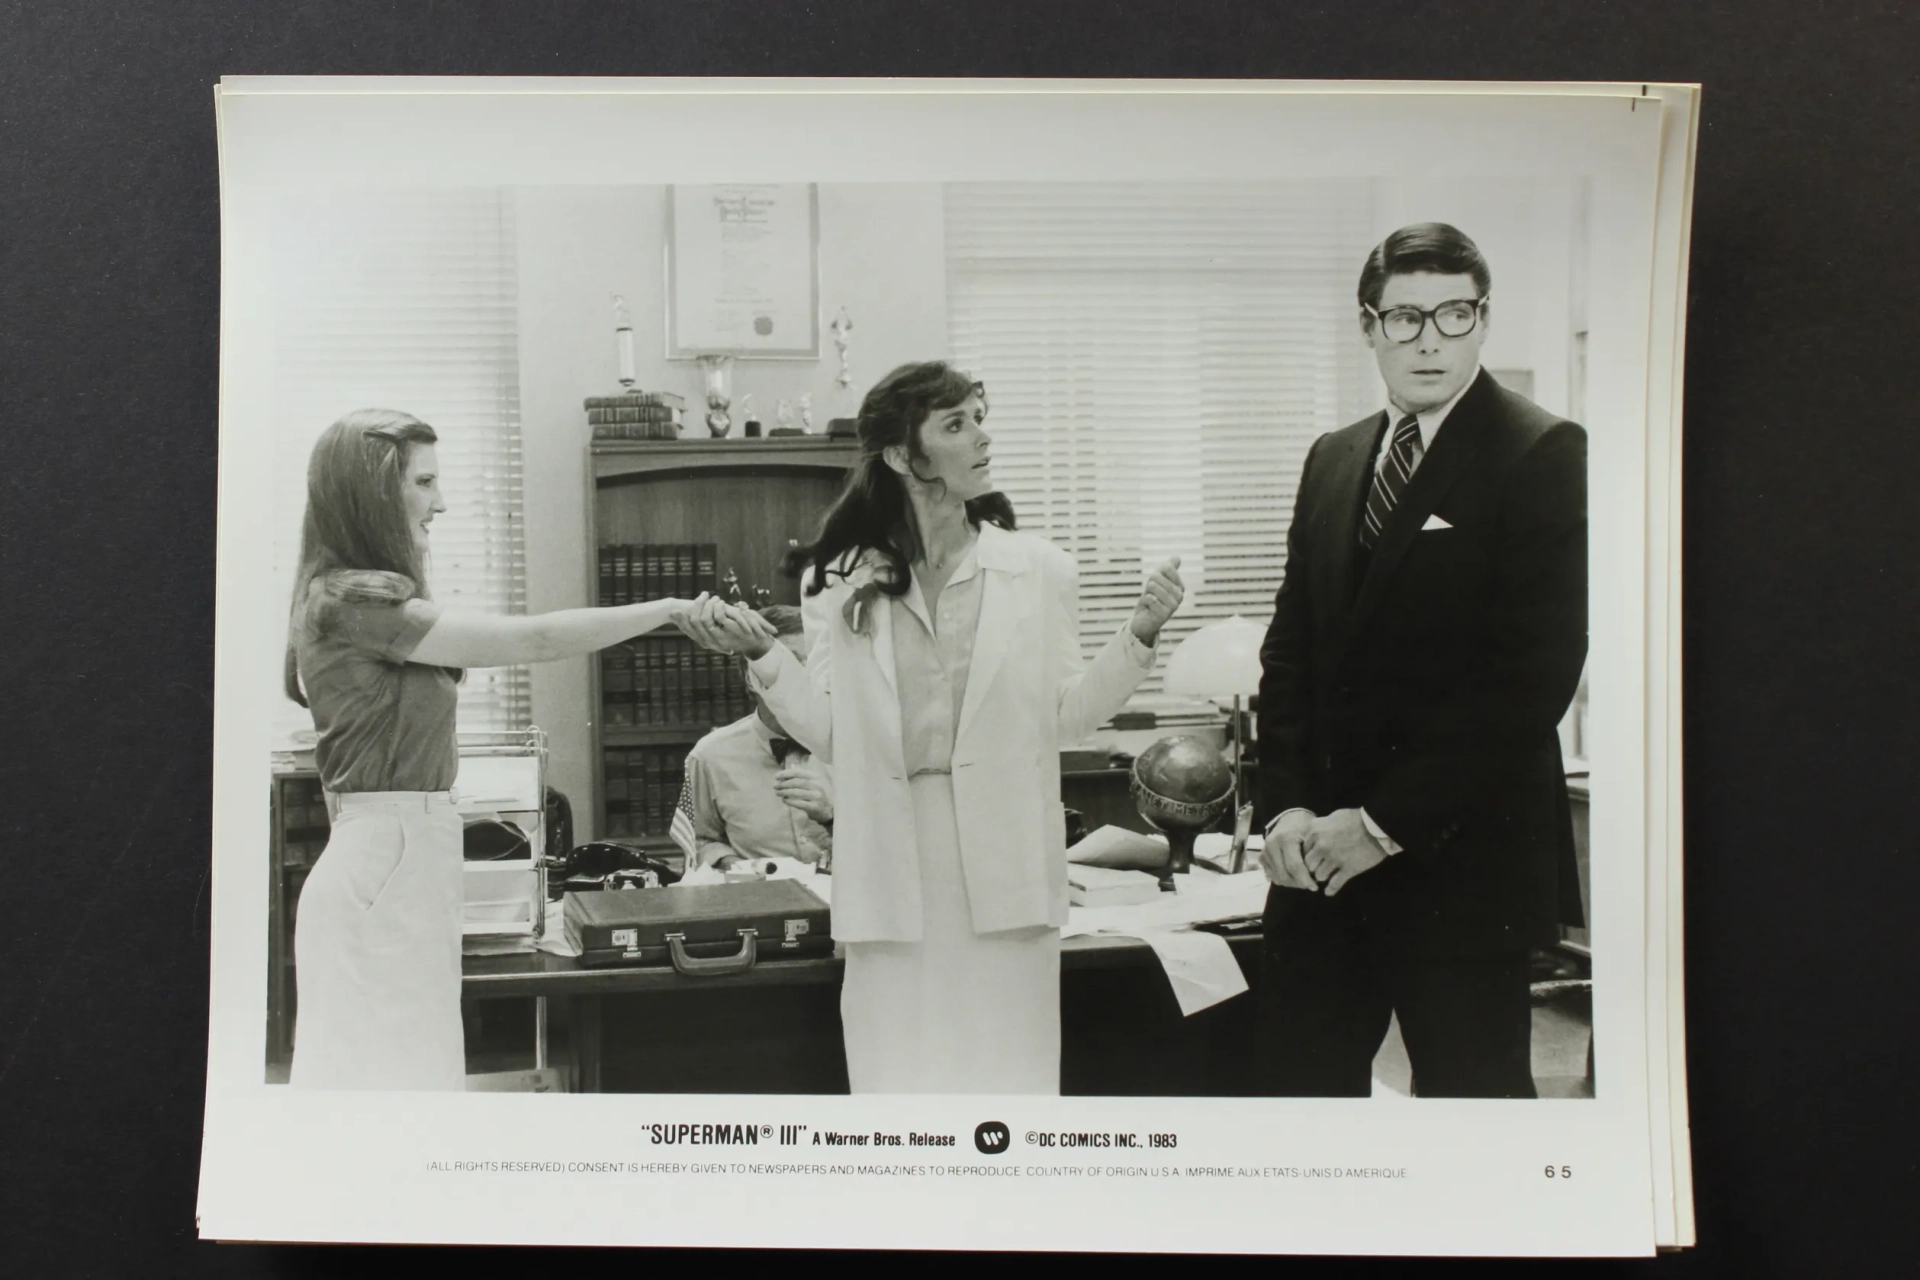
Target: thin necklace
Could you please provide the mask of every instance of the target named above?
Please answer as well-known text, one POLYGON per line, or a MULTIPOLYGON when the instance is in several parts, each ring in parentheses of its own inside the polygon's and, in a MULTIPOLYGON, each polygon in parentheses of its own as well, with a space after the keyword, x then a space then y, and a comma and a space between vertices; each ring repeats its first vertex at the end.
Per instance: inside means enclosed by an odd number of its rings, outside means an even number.
POLYGON ((945 556, 935 559, 930 550, 927 559, 929 567, 933 572, 939 572, 952 560, 963 554, 973 543, 978 533, 970 531, 969 536, 959 547, 945 556))

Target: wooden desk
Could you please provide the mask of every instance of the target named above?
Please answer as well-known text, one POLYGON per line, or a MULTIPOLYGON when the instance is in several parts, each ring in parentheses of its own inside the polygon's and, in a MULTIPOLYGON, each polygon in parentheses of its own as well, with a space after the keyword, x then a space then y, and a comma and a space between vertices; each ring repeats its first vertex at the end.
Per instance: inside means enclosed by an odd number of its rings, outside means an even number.
MULTIPOLYGON (((666 967, 585 969, 571 958, 542 954, 466 959, 465 998, 472 1002, 545 997, 553 1014, 555 1065, 564 1065, 576 1092, 845 1094, 848 1088, 838 1006, 842 964, 838 959, 766 960, 744 975, 689 979, 666 967)), ((1062 1089, 1065 1094, 1109 1096, 1246 1095, 1251 1072, 1253 1018, 1250 991, 1190 1017, 1182 1016, 1165 975, 1151 949, 1137 939, 1077 936, 1062 943, 1062 1089)), ((1260 936, 1243 932, 1229 940, 1251 984, 1257 967, 1260 936)))

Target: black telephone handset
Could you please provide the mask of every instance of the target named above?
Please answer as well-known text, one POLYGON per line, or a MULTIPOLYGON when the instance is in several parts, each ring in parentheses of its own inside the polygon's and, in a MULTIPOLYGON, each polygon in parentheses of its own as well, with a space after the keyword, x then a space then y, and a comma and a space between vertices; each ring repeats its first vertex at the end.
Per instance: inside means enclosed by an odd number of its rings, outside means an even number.
POLYGON ((550 896, 557 898, 566 892, 592 891, 613 888, 664 886, 677 883, 683 874, 663 860, 632 847, 615 841, 595 841, 572 848, 549 868, 550 896))

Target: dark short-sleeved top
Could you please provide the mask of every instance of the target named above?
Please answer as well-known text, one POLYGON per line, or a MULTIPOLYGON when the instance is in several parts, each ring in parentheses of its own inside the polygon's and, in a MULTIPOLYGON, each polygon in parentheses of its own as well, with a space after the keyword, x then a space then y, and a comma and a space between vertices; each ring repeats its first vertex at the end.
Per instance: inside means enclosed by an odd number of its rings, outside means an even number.
POLYGON ((317 731, 316 766, 327 792, 442 791, 452 788, 458 765, 455 725, 457 690, 452 671, 411 662, 407 658, 439 616, 438 606, 419 598, 396 602, 342 599, 320 578, 312 586, 297 652, 298 670, 317 731))

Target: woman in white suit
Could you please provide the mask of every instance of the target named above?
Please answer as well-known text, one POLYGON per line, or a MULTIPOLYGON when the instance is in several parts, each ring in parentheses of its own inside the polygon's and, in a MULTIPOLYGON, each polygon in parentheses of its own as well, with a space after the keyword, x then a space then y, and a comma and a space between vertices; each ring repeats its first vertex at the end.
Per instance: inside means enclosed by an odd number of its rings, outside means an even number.
POLYGON ((1152 573, 1129 622, 1086 664, 1077 633, 1077 569, 1072 557, 1037 536, 1015 532, 1010 504, 991 488, 984 388, 942 362, 897 368, 866 395, 857 423, 863 454, 812 546, 796 552, 790 567, 804 570, 812 655, 805 666, 783 645, 769 645, 741 611, 718 600, 700 605, 682 626, 709 647, 748 655, 754 684, 787 732, 833 766, 839 786, 833 877, 833 932, 846 947, 841 1016, 852 1092, 1052 1094, 1060 1092, 1059 956, 1068 900, 1058 752, 1114 715, 1151 669, 1159 631, 1183 598, 1175 560, 1152 573))

